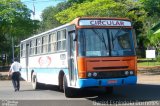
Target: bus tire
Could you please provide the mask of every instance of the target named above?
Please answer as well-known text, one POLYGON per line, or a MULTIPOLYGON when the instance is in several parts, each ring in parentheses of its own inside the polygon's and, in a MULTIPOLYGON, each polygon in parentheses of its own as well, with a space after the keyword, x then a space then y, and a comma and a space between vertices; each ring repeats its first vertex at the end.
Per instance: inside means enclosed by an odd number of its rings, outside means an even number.
POLYGON ((35 90, 40 88, 40 84, 37 82, 37 78, 36 75, 33 75, 32 78, 32 86, 34 90, 35 88, 35 90))
POLYGON ((64 74, 63 81, 63 88, 65 96, 69 98, 69 97, 73 97, 74 95, 74 93, 73 89, 68 87, 67 79, 65 75, 64 74))
POLYGON ((64 72, 61 71, 59 75, 59 89, 61 92, 65 92, 63 90, 63 84, 64 86, 63 82, 64 72))
POLYGON ((111 87, 105 87, 105 92, 108 94, 113 94, 114 89, 111 85, 111 87))

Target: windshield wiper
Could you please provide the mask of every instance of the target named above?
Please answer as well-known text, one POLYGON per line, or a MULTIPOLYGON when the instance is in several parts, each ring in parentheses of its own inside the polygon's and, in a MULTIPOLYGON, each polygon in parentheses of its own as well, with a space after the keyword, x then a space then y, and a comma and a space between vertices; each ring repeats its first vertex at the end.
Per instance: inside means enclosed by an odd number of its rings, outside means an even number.
POLYGON ((92 29, 92 30, 95 34, 95 35, 99 36, 98 37, 103 43, 105 47, 106 51, 108 51, 105 39, 103 34, 102 32, 102 36, 96 29, 92 29))

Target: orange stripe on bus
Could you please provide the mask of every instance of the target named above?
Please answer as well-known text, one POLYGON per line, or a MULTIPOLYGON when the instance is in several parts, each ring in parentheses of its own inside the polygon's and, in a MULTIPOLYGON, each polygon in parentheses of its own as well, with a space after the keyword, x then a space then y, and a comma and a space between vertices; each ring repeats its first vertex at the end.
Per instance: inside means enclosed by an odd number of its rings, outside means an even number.
POLYGON ((79 57, 78 60, 78 72, 79 78, 86 78, 86 69, 85 58, 79 57))

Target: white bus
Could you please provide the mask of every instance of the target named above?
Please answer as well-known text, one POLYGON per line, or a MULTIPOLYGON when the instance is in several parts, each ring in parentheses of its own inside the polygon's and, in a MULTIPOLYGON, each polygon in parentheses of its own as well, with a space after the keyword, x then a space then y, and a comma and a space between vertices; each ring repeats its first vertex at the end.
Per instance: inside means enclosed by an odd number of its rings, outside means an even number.
POLYGON ((21 75, 23 79, 32 83, 34 89, 38 89, 40 87, 41 83, 46 84, 58 85, 60 89, 64 91, 66 97, 74 96, 73 88, 77 88, 94 87, 100 86, 105 87, 107 91, 111 93, 113 91, 113 87, 116 86, 131 84, 136 84, 137 78, 137 70, 135 48, 135 36, 132 25, 129 19, 121 18, 95 18, 81 17, 76 19, 69 23, 61 26, 42 33, 31 37, 22 41, 20 45, 20 63, 22 64, 22 68, 21 75))

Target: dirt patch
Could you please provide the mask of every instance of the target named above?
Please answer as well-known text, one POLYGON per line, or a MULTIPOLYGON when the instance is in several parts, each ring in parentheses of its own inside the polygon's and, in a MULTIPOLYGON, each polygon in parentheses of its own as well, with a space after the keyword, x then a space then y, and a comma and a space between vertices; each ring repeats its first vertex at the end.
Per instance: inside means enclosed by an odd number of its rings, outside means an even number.
POLYGON ((156 66, 152 67, 138 67, 138 73, 148 75, 160 75, 160 66, 156 66))
POLYGON ((149 66, 141 67, 143 66, 139 67, 138 66, 138 70, 160 70, 160 66, 149 66))

